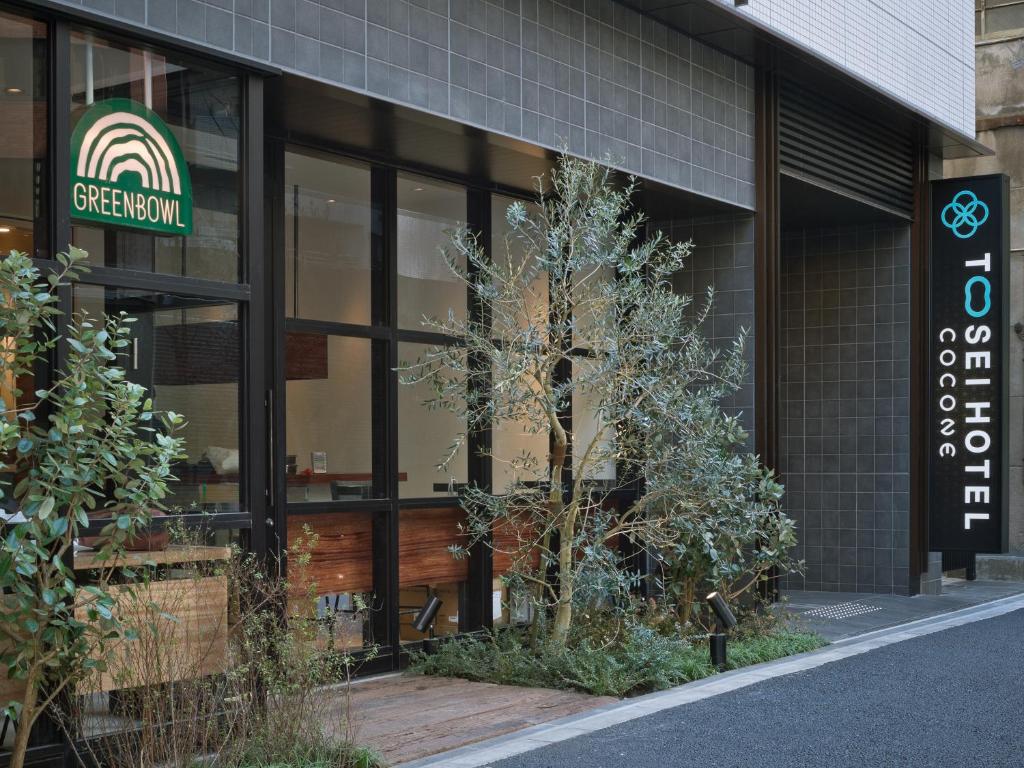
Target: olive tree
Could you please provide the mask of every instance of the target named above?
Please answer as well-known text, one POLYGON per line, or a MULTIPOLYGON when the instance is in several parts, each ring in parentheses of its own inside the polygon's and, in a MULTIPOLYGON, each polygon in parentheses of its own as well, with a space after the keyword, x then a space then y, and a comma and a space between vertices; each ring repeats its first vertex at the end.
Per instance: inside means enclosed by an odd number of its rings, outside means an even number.
MULTIPOLYGON (((670 277, 684 266, 692 244, 672 242, 659 232, 646 238, 647 220, 633 208, 634 179, 619 180, 603 165, 562 155, 549 177, 536 179, 536 204, 513 203, 507 210, 507 237, 489 253, 467 227, 453 232, 444 251, 450 269, 463 280, 478 311, 463 319, 451 312, 446 319, 423 319, 430 330, 451 336, 453 344, 435 347, 414 363, 403 364, 405 383, 429 382, 433 395, 427 406, 448 409, 465 419, 467 431, 457 436, 440 466, 444 469, 474 430, 501 428, 551 436, 546 454, 491 457, 507 463, 515 480, 508 488, 469 487, 464 496, 469 540, 506 548, 512 562, 512 578, 530 585, 541 615, 552 613, 551 638, 562 643, 568 635, 582 585, 614 585, 630 578, 622 569, 615 543, 627 539, 656 553, 672 552, 687 532, 679 519, 696 520, 722 507, 723 495, 737 502, 752 501, 752 489, 764 474, 756 459, 730 460, 745 436, 736 417, 723 412, 720 401, 740 386, 744 371, 742 335, 722 354, 701 333, 711 307, 711 292, 700 304, 673 290, 670 277), (569 429, 564 417, 575 396, 593 416, 585 428, 569 429), (618 491, 627 485, 640 490, 627 505, 614 503, 618 491)), ((573 425, 585 421, 574 412, 573 425)))
POLYGON ((13 768, 23 765, 31 727, 56 699, 103 665, 106 641, 132 633, 119 625, 115 591, 107 589, 119 551, 149 522, 151 511, 165 497, 172 464, 181 454, 181 441, 172 434, 182 417, 172 413, 155 414, 143 388, 128 381, 116 358, 130 343, 130 327, 125 316, 91 318, 84 314, 62 321, 57 292, 84 271, 85 252, 74 249, 57 257, 60 267, 44 276, 27 255, 14 251, 0 259, 0 375, 3 385, 3 417, 0 421, 0 447, 11 483, 4 482, 5 513, 0 536, 0 656, 8 677, 23 684, 21 698, 3 704, 17 727, 11 761, 13 768), (94 511, 114 520, 102 530, 96 559, 100 566, 88 583, 80 585, 72 563, 73 546, 94 511), (38 363, 48 360, 62 338, 66 345, 65 363, 49 377, 45 386, 28 392, 18 386, 31 379, 38 363))

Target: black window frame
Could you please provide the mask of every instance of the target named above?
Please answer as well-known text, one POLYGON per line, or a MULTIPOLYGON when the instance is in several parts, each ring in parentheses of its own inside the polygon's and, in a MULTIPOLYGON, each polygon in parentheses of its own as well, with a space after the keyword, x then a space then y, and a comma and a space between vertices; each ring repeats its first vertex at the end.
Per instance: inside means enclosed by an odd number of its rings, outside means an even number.
MULTIPOLYGON (((262 435, 266 434, 267 364, 264 291, 263 206, 263 72, 234 65, 184 45, 154 39, 155 34, 137 38, 89 12, 48 13, 37 8, 23 8, 18 4, 3 4, 3 11, 47 24, 47 154, 43 164, 47 177, 47 236, 51 255, 71 244, 70 188, 71 88, 71 33, 84 30, 110 42, 167 54, 233 74, 238 78, 242 112, 239 154, 239 270, 237 282, 224 282, 210 279, 93 265, 78 283, 103 288, 144 290, 223 300, 237 305, 240 336, 239 401, 239 511, 216 514, 182 514, 152 521, 151 528, 159 529, 174 521, 205 530, 238 530, 243 548, 264 556, 268 552, 265 528, 254 521, 267 520, 269 498, 266 489, 269 474, 268 453, 262 435)), ((38 373, 43 381, 66 361, 66 346, 62 342, 38 373)), ((73 309, 72 286, 58 289, 58 308, 68 317, 73 309)), ((34 264, 45 272, 60 267, 54 258, 33 258, 34 264)), ((97 532, 106 521, 93 519, 84 533, 97 532)))

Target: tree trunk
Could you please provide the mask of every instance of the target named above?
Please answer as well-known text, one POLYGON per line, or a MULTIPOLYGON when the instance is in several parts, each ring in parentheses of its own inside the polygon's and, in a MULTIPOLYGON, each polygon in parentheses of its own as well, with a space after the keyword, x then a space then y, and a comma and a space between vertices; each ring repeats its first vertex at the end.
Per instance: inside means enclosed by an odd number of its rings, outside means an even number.
POLYGON ((562 489, 562 474, 567 452, 567 435, 554 418, 553 422, 557 427, 551 460, 551 473, 549 497, 549 519, 554 520, 562 519, 559 525, 558 560, 558 598, 556 604, 556 612, 552 632, 552 640, 564 645, 571 622, 572 614, 572 545, 575 522, 575 515, 565 507, 562 489))
POLYGON ((10 768, 23 768, 27 751, 29 739, 33 724, 38 696, 38 687, 37 683, 38 675, 35 667, 31 667, 26 680, 26 688, 22 704, 22 709, 16 727, 15 737, 9 764, 10 768))
POLYGON ((575 503, 571 503, 565 514, 559 533, 559 579, 558 600, 555 618, 552 631, 552 639, 559 644, 564 644, 567 639, 572 620, 572 605, 574 589, 573 539, 575 527, 576 509, 575 503))

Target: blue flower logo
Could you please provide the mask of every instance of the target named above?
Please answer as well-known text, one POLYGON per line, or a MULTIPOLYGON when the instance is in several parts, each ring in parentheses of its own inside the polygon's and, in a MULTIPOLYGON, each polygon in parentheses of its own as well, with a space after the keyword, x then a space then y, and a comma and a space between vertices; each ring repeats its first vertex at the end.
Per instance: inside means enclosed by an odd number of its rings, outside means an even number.
POLYGON ((962 190, 955 195, 950 203, 943 208, 941 214, 942 223, 953 232, 956 237, 962 239, 967 239, 973 236, 981 225, 987 221, 989 214, 989 209, 986 203, 982 202, 974 193, 968 190, 962 190))

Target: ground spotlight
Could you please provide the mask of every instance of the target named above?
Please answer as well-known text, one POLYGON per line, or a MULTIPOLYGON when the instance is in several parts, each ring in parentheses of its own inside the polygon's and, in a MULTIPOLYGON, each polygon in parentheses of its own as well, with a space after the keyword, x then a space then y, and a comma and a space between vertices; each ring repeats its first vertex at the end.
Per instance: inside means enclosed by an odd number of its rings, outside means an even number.
POLYGON ((424 633, 432 626, 435 618, 442 604, 442 600, 435 595, 431 595, 427 600, 416 616, 412 625, 417 632, 424 633))
POLYGON ((718 619, 720 630, 728 630, 734 628, 737 623, 736 618, 720 594, 716 591, 709 594, 706 598, 706 600, 718 619))
POLYGON ((712 664, 719 673, 725 670, 727 662, 727 637, 726 632, 736 626, 737 620, 721 595, 717 591, 709 594, 706 598, 707 603, 715 614, 717 619, 716 631, 709 635, 709 645, 712 664))

